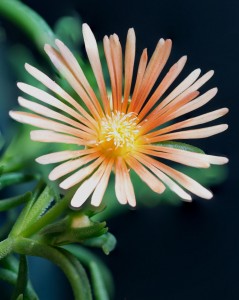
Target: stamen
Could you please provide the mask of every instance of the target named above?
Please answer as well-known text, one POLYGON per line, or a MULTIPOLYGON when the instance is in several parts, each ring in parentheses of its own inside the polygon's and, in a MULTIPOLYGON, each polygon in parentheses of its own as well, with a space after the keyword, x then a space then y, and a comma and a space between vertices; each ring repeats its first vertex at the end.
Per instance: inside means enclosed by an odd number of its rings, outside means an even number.
POLYGON ((111 113, 111 116, 107 115, 106 117, 101 120, 100 124, 99 145, 102 145, 102 149, 108 152, 112 152, 112 155, 123 155, 134 149, 135 143, 139 132, 138 119, 136 114, 132 112, 127 114, 117 111, 111 113))

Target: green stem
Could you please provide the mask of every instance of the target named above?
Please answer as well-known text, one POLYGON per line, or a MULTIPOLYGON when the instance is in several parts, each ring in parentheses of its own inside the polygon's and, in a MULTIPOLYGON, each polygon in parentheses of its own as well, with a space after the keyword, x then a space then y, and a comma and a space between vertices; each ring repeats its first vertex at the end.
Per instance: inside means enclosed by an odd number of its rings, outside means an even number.
MULTIPOLYGON (((0 279, 9 283, 10 284, 14 286, 16 285, 17 277, 17 273, 13 272, 13 271, 1 268, 0 269, 0 279)), ((24 299, 29 300, 38 300, 38 297, 32 287, 30 283, 28 283, 26 290, 26 294, 24 299)))
POLYGON ((17 196, 6 199, 0 200, 0 211, 3 211, 11 209, 28 201, 31 197, 31 192, 28 192, 20 196, 17 196))
POLYGON ((81 246, 82 245, 74 245, 70 244, 72 245, 66 245, 62 247, 67 250, 80 260, 83 265, 89 269, 91 268, 90 263, 95 263, 98 267, 100 271, 102 278, 104 281, 104 283, 107 288, 107 290, 111 296, 111 298, 113 298, 114 290, 114 284, 112 276, 109 270, 105 264, 95 255, 86 248, 81 246))
POLYGON ((0 260, 12 252, 13 248, 13 239, 9 238, 6 239, 1 242, 0 243, 0 260))
POLYGON ((43 257, 51 261, 59 267, 60 267, 67 277, 71 285, 75 299, 76 300, 92 300, 91 292, 89 288, 89 285, 84 283, 88 280, 87 279, 86 275, 81 272, 79 273, 75 266, 69 258, 69 252, 67 255, 56 248, 35 241, 30 239, 22 238, 17 238, 14 242, 14 251, 20 254, 43 257))
POLYGON ((33 10, 24 4, 19 1, 7 0, 0 0, 0 14, 14 23, 18 26, 22 28, 34 41, 39 49, 43 52, 43 47, 45 43, 54 44, 55 36, 53 32, 49 26, 42 17, 33 10))
POLYGON ((49 209, 49 211, 45 213, 42 217, 29 227, 24 230, 21 234, 21 236, 28 237, 32 236, 34 234, 40 230, 45 226, 51 223, 55 220, 68 208, 69 202, 69 194, 67 194, 62 200, 56 203, 53 207, 49 209))

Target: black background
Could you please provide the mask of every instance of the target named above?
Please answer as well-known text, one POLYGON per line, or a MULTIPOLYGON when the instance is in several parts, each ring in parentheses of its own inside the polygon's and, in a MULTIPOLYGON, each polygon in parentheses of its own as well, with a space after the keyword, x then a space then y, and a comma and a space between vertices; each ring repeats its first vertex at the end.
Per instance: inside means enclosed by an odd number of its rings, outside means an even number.
MULTIPOLYGON (((231 113, 221 121, 229 123, 229 129, 226 133, 197 142, 207 153, 224 155, 230 158, 228 180, 219 187, 212 188, 215 197, 210 201, 197 199, 191 204, 183 204, 179 207, 163 206, 132 211, 109 222, 110 231, 116 235, 118 242, 117 249, 105 260, 114 275, 116 291, 115 300, 140 300, 149 299, 172 300, 184 300, 239 299, 239 233, 239 210, 238 185, 239 153, 238 149, 239 125, 238 113, 239 109, 238 89, 239 83, 238 69, 239 41, 239 1, 224 1, 218 0, 184 1, 171 0, 154 1, 150 0, 140 1, 85 1, 68 0, 60 2, 45 0, 40 1, 28 0, 26 3, 38 12, 52 25, 59 17, 70 14, 76 9, 83 21, 90 25, 99 41, 106 34, 117 33, 123 42, 129 27, 134 27, 136 32, 138 54, 146 47, 152 52, 159 37, 170 37, 173 41, 173 50, 168 66, 185 54, 189 55, 184 75, 198 67, 202 68, 203 73, 213 68, 216 73, 206 86, 206 90, 218 85, 219 92, 208 108, 215 109, 227 106, 231 113)), ((40 299, 70 299, 69 289, 59 274, 50 278, 48 283, 50 288, 43 294, 46 285, 39 288, 40 279, 34 282, 41 295, 47 295, 40 299), (61 294, 65 284, 67 289, 66 294, 61 294)), ((47 272, 46 268, 42 273, 43 282, 47 272)), ((33 264, 38 269, 40 264, 33 264)))

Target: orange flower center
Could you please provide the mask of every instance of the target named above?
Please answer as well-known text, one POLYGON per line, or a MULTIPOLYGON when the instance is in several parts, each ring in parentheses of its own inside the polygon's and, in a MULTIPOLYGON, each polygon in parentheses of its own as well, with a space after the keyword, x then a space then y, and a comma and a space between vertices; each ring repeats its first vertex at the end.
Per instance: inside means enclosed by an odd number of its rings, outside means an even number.
POLYGON ((98 143, 101 147, 101 149, 104 153, 113 157, 120 156, 124 156, 135 149, 136 143, 137 138, 139 133, 139 126, 137 126, 137 116, 133 113, 129 113, 127 114, 119 112, 111 113, 111 116, 107 116, 101 120, 100 125, 100 129, 98 139, 98 143))

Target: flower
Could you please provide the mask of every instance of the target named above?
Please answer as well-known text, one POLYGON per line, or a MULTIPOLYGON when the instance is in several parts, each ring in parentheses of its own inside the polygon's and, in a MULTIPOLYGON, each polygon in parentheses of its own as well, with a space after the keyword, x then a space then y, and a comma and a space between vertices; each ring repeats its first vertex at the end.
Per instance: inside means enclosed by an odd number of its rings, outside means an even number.
POLYGON ((29 64, 25 65, 27 71, 56 95, 56 97, 43 90, 24 83, 18 83, 18 87, 25 93, 45 104, 41 104, 18 97, 19 104, 35 113, 11 111, 10 116, 17 121, 35 126, 43 129, 31 131, 31 139, 39 142, 74 144, 79 146, 79 150, 70 150, 47 154, 36 159, 37 163, 44 164, 62 163, 52 170, 49 176, 50 180, 56 180, 64 176, 69 175, 60 184, 61 189, 68 189, 81 183, 71 202, 72 207, 80 207, 92 193, 91 204, 95 206, 100 205, 109 181, 110 174, 113 170, 115 174, 115 190, 118 201, 122 204, 128 203, 132 206, 136 205, 134 190, 130 177, 131 168, 155 193, 162 193, 167 186, 184 200, 191 201, 191 196, 187 191, 206 199, 212 198, 212 193, 190 177, 165 164, 162 159, 169 160, 193 167, 202 168, 208 168, 212 164, 225 164, 229 160, 225 157, 213 156, 195 152, 190 148, 182 149, 184 144, 170 141, 189 139, 205 138, 220 133, 227 129, 226 124, 196 129, 183 130, 183 129, 212 121, 226 114, 229 109, 223 108, 172 124, 168 122, 199 108, 211 100, 217 92, 216 87, 199 96, 198 89, 212 77, 213 71, 208 72, 199 79, 200 69, 196 69, 190 74, 175 88, 165 96, 165 93, 181 72, 186 62, 186 55, 179 59, 170 69, 156 88, 153 88, 169 57, 172 44, 171 40, 160 39, 149 62, 146 48, 140 58, 134 88, 132 84, 135 59, 136 37, 133 29, 129 29, 126 42, 124 61, 122 57, 122 49, 117 35, 105 36, 103 43, 111 84, 111 96, 107 91, 95 37, 87 24, 83 24, 83 33, 86 51, 99 89, 99 95, 92 88, 76 59, 67 47, 59 40, 55 41, 56 49, 49 45, 45 45, 45 50, 55 67, 75 91, 83 102, 83 106, 46 75, 29 64))

